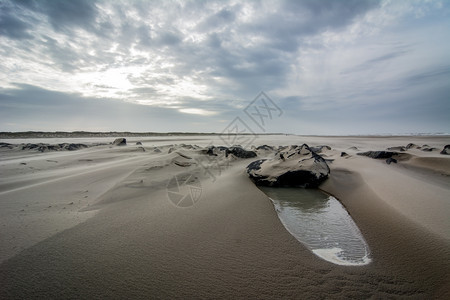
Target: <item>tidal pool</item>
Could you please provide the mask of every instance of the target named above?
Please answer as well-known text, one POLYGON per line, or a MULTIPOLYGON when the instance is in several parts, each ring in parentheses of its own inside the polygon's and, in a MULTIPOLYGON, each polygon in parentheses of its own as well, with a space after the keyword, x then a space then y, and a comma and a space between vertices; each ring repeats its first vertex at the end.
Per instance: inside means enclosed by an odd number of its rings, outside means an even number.
POLYGON ((283 224, 290 233, 316 255, 325 260, 340 265, 350 265, 355 266, 367 264, 371 262, 369 248, 359 229, 351 217, 343 206, 337 199, 318 190, 295 188, 280 188, 260 187, 263 192, 270 198, 274 205, 280 219, 283 224))

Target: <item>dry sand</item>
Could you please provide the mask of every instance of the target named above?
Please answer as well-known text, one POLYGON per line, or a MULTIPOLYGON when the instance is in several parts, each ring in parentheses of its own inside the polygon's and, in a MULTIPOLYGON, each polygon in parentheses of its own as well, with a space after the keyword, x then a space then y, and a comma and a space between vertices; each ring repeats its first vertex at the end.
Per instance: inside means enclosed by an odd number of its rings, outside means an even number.
POLYGON ((217 136, 146 139, 129 138, 129 145, 122 147, 101 146, 75 151, 39 153, 1 149, 0 169, 0 298, 299 298, 306 299, 341 298, 450 298, 450 156, 440 155, 439 151, 425 152, 419 149, 408 149, 397 164, 388 165, 383 161, 355 155, 359 151, 376 150, 413 143, 441 149, 450 142, 450 137, 304 137, 280 136, 260 136, 253 144, 284 145, 307 143, 311 146, 328 145, 333 149, 322 153, 325 158, 332 159, 330 178, 319 187, 340 200, 358 225, 371 249, 372 264, 357 267, 339 266, 322 260, 313 254, 288 233, 279 220, 269 199, 246 177, 245 166, 255 159, 222 158, 210 161, 198 151, 209 144, 224 145, 217 136), (188 174, 196 176, 201 187, 201 194, 194 206, 184 208, 176 207, 168 196, 167 185, 173 177, 188 174), (133 143, 138 140, 142 141, 145 152, 133 143), (194 149, 183 147, 181 143, 201 146, 194 149), (348 152, 349 157, 340 157, 342 151, 348 152))

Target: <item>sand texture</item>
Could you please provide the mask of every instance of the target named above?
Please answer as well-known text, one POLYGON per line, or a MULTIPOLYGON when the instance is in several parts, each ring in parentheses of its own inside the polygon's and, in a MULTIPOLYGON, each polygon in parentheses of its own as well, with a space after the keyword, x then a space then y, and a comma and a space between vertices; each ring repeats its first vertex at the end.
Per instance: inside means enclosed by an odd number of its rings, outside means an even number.
MULTIPOLYGON (((218 151, 215 156, 206 154, 208 145, 225 146, 219 136, 128 137, 126 146, 114 146, 95 139, 81 141, 90 147, 72 151, 54 151, 0 147, 0 299, 35 298, 108 298, 113 299, 166 298, 289 298, 306 299, 367 298, 450 299, 450 156, 439 153, 450 140, 449 136, 391 137, 313 137, 276 135, 258 137, 253 146, 307 145, 312 146, 329 145, 331 150, 323 146, 320 154, 328 163, 331 175, 318 187, 337 198, 345 207, 361 231, 370 248, 372 263, 362 266, 340 266, 320 259, 290 235, 278 218, 271 201, 248 177, 245 167, 254 160, 273 157, 275 151, 253 148, 259 157, 241 158, 218 151), (386 160, 357 155, 362 151, 395 151, 397 163, 386 164, 386 160), (410 143, 417 145, 408 149, 386 150, 391 147, 406 146, 410 143), (176 191, 173 183, 189 183, 176 191), (423 152, 424 148, 437 149, 423 152)), ((68 137, 42 143, 73 142, 68 137)), ((20 141, 0 140, 12 144, 20 141)))

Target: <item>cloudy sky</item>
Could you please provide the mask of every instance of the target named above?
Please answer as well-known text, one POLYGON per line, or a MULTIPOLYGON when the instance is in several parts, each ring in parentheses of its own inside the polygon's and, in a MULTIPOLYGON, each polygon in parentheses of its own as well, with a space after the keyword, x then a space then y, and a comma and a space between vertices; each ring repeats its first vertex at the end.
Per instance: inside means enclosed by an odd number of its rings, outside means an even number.
POLYGON ((159 131, 221 132, 237 117, 255 132, 278 132, 302 134, 352 134, 450 132, 450 1, 371 1, 367 0, 243 1, 181 1, 0 0, 0 131, 22 131, 26 130, 159 131), (261 91, 265 92, 280 109, 280 113, 265 122, 264 128, 257 127, 243 111, 261 91))

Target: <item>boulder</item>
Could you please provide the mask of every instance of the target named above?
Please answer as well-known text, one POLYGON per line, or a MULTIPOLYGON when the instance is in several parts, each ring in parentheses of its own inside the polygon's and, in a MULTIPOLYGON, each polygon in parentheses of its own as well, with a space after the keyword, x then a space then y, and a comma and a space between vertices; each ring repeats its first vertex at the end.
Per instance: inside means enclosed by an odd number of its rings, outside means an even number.
POLYGON ((237 146, 235 146, 228 148, 226 151, 226 156, 228 157, 229 154, 231 154, 239 158, 252 158, 257 156, 257 155, 254 151, 250 151, 246 150, 241 147, 237 146))
POLYGON ((284 149, 277 153, 273 159, 263 159, 252 162, 247 167, 247 172, 249 176, 256 185, 271 186, 289 186, 311 188, 316 187, 328 177, 330 170, 327 164, 323 158, 312 150, 305 143, 301 146, 291 146, 284 149))
POLYGON ((357 155, 371 157, 369 158, 378 159, 385 159, 390 158, 393 156, 397 155, 399 154, 395 152, 385 151, 369 151, 365 152, 357 153, 357 155))
POLYGON ((136 145, 142 145, 142 142, 138 141, 137 143, 136 141, 136 145))
POLYGON ((450 155, 450 145, 446 145, 445 147, 444 145, 444 149, 440 152, 441 153, 439 154, 450 155))
POLYGON ((118 138, 114 140, 113 145, 118 146, 125 146, 126 144, 126 139, 124 138, 118 138))
POLYGON ((345 152, 341 152, 341 155, 339 156, 343 157, 347 157, 349 155, 345 152))

